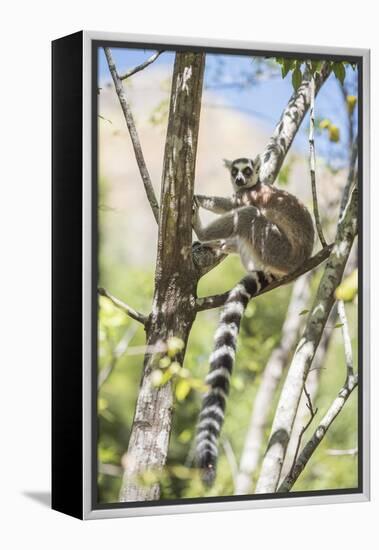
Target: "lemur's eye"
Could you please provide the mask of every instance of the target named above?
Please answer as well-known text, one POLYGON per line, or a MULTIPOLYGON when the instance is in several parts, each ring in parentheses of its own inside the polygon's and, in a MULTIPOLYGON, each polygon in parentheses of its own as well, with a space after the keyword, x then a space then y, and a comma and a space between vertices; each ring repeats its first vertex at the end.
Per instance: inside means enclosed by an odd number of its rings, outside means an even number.
POLYGON ((234 178, 237 174, 238 172, 238 170, 235 166, 233 169, 232 167, 231 173, 234 178))
POLYGON ((247 167, 243 170, 243 174, 248 177, 252 175, 252 170, 248 167, 247 167))

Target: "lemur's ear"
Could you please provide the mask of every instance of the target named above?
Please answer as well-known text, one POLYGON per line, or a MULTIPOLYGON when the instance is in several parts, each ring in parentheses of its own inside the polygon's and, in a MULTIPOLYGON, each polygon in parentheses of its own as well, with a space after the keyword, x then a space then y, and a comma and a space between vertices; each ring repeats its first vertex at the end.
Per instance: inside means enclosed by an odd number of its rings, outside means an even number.
POLYGON ((223 159, 224 166, 228 169, 230 170, 232 166, 232 161, 226 160, 228 159, 223 159))
POLYGON ((257 171, 260 169, 261 165, 261 160, 260 155, 257 155, 254 160, 253 162, 254 166, 254 170, 257 171))

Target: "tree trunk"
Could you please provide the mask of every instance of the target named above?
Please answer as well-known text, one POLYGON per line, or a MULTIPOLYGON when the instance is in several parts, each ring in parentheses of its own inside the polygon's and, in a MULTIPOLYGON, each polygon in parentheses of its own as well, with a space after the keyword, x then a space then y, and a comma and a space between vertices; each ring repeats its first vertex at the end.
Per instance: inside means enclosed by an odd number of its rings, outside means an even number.
POLYGON ((147 323, 147 345, 149 351, 144 358, 144 368, 129 445, 125 461, 125 470, 119 501, 143 501, 159 499, 159 482, 147 486, 139 482, 139 476, 148 470, 161 471, 166 462, 172 418, 173 398, 171 381, 160 387, 154 387, 151 376, 157 361, 171 337, 176 337, 183 341, 184 347, 174 359, 182 363, 188 338, 195 316, 197 273, 192 260, 192 207, 196 156, 204 66, 204 55, 185 52, 176 54, 172 83, 169 120, 165 150, 160 208, 158 244, 155 279, 155 287, 152 312, 147 323))

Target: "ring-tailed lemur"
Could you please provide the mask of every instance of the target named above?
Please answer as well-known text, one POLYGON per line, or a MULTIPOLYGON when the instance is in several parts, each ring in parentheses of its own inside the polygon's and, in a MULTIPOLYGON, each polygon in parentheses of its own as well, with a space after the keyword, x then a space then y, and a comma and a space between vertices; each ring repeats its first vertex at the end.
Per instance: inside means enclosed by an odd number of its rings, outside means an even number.
POLYGON ((314 241, 314 228, 311 216, 305 206, 293 195, 285 191, 259 181, 260 160, 259 156, 254 160, 243 158, 232 161, 223 161, 230 172, 234 191, 233 198, 209 197, 198 195, 194 196, 193 227, 196 235, 202 242, 220 253, 238 253, 248 273, 230 292, 223 308, 214 341, 214 350, 210 357, 210 369, 206 379, 209 389, 203 400, 197 428, 196 445, 196 457, 197 465, 202 471, 203 482, 210 486, 214 481, 218 452, 218 440, 224 418, 225 407, 236 350, 237 338, 242 317, 250 298, 269 284, 276 277, 285 275, 299 267, 311 255, 314 241), (222 215, 206 227, 202 226, 199 215, 199 206, 222 215))

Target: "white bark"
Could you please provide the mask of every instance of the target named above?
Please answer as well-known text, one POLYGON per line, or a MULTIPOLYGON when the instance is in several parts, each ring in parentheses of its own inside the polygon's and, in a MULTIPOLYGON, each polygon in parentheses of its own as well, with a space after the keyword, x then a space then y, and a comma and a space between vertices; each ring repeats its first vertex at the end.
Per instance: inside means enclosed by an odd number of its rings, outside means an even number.
POLYGON ((297 279, 294 284, 291 298, 282 330, 280 344, 272 353, 265 367, 260 385, 253 405, 250 422, 240 462, 239 470, 235 485, 235 494, 250 494, 252 487, 252 480, 260 459, 264 433, 275 393, 283 374, 291 353, 296 343, 301 326, 304 318, 298 314, 307 307, 310 293, 310 273, 297 279))
POLYGON ((262 466, 255 493, 272 493, 276 491, 287 449, 304 384, 323 332, 327 320, 334 301, 334 292, 342 278, 344 270, 357 230, 357 216, 358 192, 355 187, 342 218, 338 224, 336 240, 328 260, 310 313, 302 336, 295 352, 278 404, 267 449, 262 466))
POLYGON ((293 469, 282 482, 277 492, 287 492, 291 489, 308 462, 314 452, 324 437, 326 433, 343 408, 352 392, 358 384, 358 377, 354 374, 348 377, 344 385, 324 416, 310 439, 300 454, 293 469))
MULTIPOLYGON (((319 385, 321 370, 324 365, 336 319, 336 313, 334 309, 324 330, 323 334, 306 381, 306 387, 313 404, 318 405, 315 403, 319 385)), ((295 458, 295 454, 300 435, 304 426, 307 424, 309 417, 309 410, 306 405, 307 401, 306 396, 302 394, 292 433, 291 436, 282 470, 282 478, 286 477, 290 471, 295 458)))
MULTIPOLYGON (((309 74, 307 74, 299 87, 293 94, 288 104, 284 110, 269 142, 261 156, 262 163, 260 173, 260 180, 269 183, 274 183, 286 155, 306 113, 310 106, 311 98, 311 79, 309 74)), ((315 94, 316 96, 320 88, 330 74, 330 68, 326 62, 322 68, 320 74, 315 77, 315 94)))

